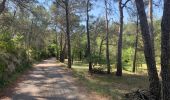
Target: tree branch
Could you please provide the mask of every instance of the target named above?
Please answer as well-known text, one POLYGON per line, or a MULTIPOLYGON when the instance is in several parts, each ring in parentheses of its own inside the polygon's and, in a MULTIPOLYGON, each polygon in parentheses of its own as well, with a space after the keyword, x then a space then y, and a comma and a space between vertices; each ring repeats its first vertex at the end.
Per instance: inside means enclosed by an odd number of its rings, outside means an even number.
MULTIPOLYGON (((59 0, 56 0, 56 3, 64 9, 66 8, 57 1, 59 0)), ((64 1, 61 2, 66 3, 64 1)))
POLYGON ((124 8, 129 1, 132 1, 130 0, 126 0, 126 1, 123 5, 122 3, 122 8, 124 8))

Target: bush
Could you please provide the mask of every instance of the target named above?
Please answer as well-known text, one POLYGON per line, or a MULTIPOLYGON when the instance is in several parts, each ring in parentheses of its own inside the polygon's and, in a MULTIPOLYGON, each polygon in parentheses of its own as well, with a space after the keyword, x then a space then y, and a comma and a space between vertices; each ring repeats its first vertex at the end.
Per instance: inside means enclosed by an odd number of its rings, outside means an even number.
POLYGON ((29 67, 30 67, 30 64, 32 64, 28 61, 26 53, 24 49, 20 49, 20 50, 13 49, 12 54, 11 52, 5 53, 6 52, 1 52, 0 57, 0 87, 2 87, 6 84, 7 84, 11 77, 13 77, 13 75, 16 76, 13 74, 18 73, 23 72, 23 71, 29 67))
POLYGON ((92 69, 92 73, 99 74, 106 74, 106 73, 105 69, 107 68, 103 67, 99 66, 101 67, 95 67, 92 69))

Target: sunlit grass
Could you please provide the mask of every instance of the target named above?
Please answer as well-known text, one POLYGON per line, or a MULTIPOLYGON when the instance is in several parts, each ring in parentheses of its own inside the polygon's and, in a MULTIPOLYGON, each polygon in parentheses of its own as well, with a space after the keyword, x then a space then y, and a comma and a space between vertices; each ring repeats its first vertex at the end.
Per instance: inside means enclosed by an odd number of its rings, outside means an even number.
POLYGON ((124 76, 120 77, 115 76, 115 70, 114 65, 112 69, 112 74, 109 75, 105 74, 100 75, 98 74, 93 74, 92 76, 88 74, 88 66, 89 65, 78 62, 79 63, 74 63, 73 67, 74 75, 78 80, 77 82, 80 84, 85 86, 89 91, 99 93, 99 94, 104 96, 108 96, 112 99, 115 100, 119 100, 123 99, 125 93, 127 93, 134 90, 140 89, 144 89, 148 88, 148 81, 147 74, 143 73, 145 74, 137 73, 133 73, 129 71, 123 71, 123 75, 124 76))

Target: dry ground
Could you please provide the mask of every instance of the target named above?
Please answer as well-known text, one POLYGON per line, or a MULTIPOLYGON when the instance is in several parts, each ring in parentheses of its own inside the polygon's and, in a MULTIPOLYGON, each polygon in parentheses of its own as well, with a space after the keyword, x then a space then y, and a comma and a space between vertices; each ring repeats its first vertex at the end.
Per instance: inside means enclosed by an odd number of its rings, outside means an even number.
POLYGON ((45 60, 39 64, 35 65, 32 70, 30 70, 27 74, 23 75, 20 79, 17 79, 20 81, 16 81, 16 86, 12 86, 10 89, 4 90, 3 97, 0 98, 0 100, 107 100, 108 98, 101 96, 100 96, 95 93, 89 93, 81 84, 77 84, 75 80, 75 78, 73 78, 71 71, 65 69, 61 63, 56 63, 56 61, 53 57, 52 59, 45 60))

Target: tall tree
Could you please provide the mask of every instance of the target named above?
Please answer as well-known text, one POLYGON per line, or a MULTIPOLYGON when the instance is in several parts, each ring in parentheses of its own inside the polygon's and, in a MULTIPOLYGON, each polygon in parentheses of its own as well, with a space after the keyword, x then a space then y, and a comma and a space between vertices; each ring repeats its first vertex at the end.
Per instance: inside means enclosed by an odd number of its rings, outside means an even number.
POLYGON ((111 70, 110 64, 109 51, 109 35, 108 22, 108 11, 107 0, 105 0, 105 11, 106 25, 106 54, 107 68, 107 73, 110 74, 110 70, 111 70))
POLYGON ((123 13, 122 0, 119 0, 119 12, 120 16, 119 23, 119 28, 118 41, 117 56, 117 63, 116 68, 117 66, 116 76, 122 76, 122 42, 123 28, 123 13))
POLYGON ((66 43, 66 38, 65 40, 64 46, 63 43, 63 38, 64 38, 66 37, 63 37, 63 33, 59 33, 61 34, 60 38, 61 36, 60 43, 60 62, 63 62, 64 64, 65 57, 66 53, 65 55, 66 43))
POLYGON ((162 34, 161 41, 161 63, 162 79, 163 95, 163 100, 169 100, 170 98, 170 94, 169 96, 170 92, 170 0, 164 0, 164 8, 162 20, 161 27, 162 34))
POLYGON ((68 8, 69 4, 68 6, 69 0, 65 0, 65 4, 66 18, 66 26, 67 40, 67 45, 68 51, 67 49, 68 53, 68 68, 71 68, 71 51, 70 38, 70 29, 69 16, 69 6, 68 8))
POLYGON ((58 38, 58 33, 56 33, 56 50, 57 48, 56 53, 56 60, 59 60, 59 45, 58 41, 59 43, 58 38))
POLYGON ((144 7, 144 3, 143 0, 135 0, 136 5, 140 21, 141 31, 144 44, 144 53, 147 66, 148 71, 149 81, 150 82, 149 87, 151 95, 153 95, 155 100, 159 100, 160 98, 160 91, 161 89, 159 80, 156 66, 155 57, 153 51, 151 38, 150 37, 149 28, 146 15, 144 7))
MULTIPOLYGON (((148 8, 148 13, 149 21, 148 22, 150 34, 152 44, 153 52, 154 53, 155 53, 155 52, 154 48, 155 50, 154 43, 154 33, 153 20, 153 0, 149 0, 148 6, 149 10, 148 8)), ((154 55, 155 55, 156 54, 154 54, 154 55)))
POLYGON ((149 23, 150 34, 152 39, 154 39, 153 32, 153 0, 149 0, 148 9, 149 7, 148 11, 149 23))
POLYGON ((136 34, 135 47, 135 51, 133 61, 133 67, 132 72, 135 72, 136 70, 136 62, 137 52, 138 44, 138 40, 139 34, 138 36, 139 32, 139 24, 138 20, 139 20, 137 15, 136 26, 136 34))
POLYGON ((86 17, 87 15, 86 23, 86 27, 87 31, 86 29, 87 33, 87 54, 89 65, 89 72, 92 72, 92 67, 91 56, 91 52, 90 41, 90 37, 89 24, 89 10, 90 0, 87 0, 86 11, 86 17))

